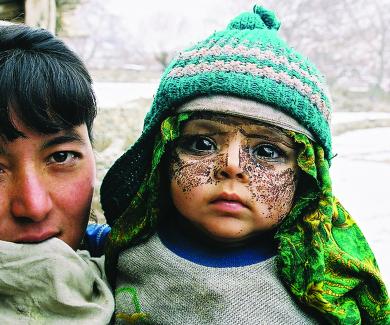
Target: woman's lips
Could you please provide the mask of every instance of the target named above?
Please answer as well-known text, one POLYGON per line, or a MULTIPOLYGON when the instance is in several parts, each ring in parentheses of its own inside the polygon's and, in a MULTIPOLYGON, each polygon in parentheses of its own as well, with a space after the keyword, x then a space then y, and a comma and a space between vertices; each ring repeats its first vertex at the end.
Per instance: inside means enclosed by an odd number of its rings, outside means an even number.
POLYGON ((24 234, 18 238, 15 242, 20 243, 36 243, 44 241, 53 237, 56 237, 58 233, 54 231, 46 231, 39 233, 40 232, 28 233, 24 234))

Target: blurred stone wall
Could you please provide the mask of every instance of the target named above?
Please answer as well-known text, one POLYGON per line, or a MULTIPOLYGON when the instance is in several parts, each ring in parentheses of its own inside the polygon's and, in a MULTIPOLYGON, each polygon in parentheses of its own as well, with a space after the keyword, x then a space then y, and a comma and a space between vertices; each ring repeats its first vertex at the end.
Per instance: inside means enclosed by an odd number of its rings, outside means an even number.
POLYGON ((23 22, 24 18, 24 1, 22 0, 0 0, 0 20, 16 22, 23 22))
POLYGON ((16 23, 24 23, 31 26, 44 28, 55 34, 56 30, 56 0, 0 0, 0 20, 16 23))
POLYGON ((25 23, 30 26, 42 27, 54 33, 55 33, 56 29, 56 0, 25 0, 25 23))

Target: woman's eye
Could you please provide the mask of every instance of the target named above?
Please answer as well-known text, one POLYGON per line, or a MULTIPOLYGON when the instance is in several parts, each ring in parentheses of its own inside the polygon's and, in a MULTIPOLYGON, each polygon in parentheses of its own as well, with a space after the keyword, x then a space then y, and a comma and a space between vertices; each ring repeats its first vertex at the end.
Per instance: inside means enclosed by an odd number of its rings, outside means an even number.
POLYGON ((253 153, 256 158, 261 159, 277 159, 282 157, 283 156, 283 152, 278 148, 275 147, 271 145, 259 145, 253 149, 253 153))
POLYGON ((60 152, 56 152, 49 157, 49 163, 67 163, 72 161, 77 158, 78 158, 78 156, 75 152, 67 151, 62 151, 60 152))
POLYGON ((206 137, 196 136, 197 137, 192 137, 185 140, 183 145, 184 149, 188 150, 192 152, 210 152, 215 150, 216 149, 216 145, 213 140, 210 139, 206 137))

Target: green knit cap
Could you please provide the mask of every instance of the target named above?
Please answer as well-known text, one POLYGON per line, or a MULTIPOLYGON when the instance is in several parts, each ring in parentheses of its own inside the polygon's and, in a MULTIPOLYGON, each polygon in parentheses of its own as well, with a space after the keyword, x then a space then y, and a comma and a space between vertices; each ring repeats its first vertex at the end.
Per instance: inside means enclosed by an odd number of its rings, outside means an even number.
POLYGON ((271 106, 292 117, 313 135, 316 142, 322 146, 327 160, 331 160, 331 134, 329 125, 331 112, 331 105, 324 79, 312 63, 289 46, 278 34, 280 23, 273 12, 256 5, 252 13, 246 12, 233 19, 225 30, 214 33, 206 39, 179 54, 165 70, 151 108, 145 119, 144 129, 140 138, 112 167, 104 179, 101 190, 102 196, 101 200, 108 222, 120 215, 128 205, 128 199, 134 195, 140 185, 147 170, 146 162, 151 160, 153 138, 162 122, 167 116, 172 115, 181 104, 198 97, 212 95, 227 95, 257 101, 271 106))

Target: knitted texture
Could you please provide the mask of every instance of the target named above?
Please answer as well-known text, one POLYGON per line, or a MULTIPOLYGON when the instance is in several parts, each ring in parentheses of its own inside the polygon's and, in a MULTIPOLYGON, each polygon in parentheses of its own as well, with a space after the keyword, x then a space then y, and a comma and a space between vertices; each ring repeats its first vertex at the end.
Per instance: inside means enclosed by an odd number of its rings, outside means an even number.
POLYGON ((214 94, 234 96, 269 104, 294 118, 314 135, 316 141, 324 148, 326 159, 331 160, 331 135, 329 126, 331 111, 331 105, 324 79, 311 62, 289 46, 278 34, 280 23, 273 13, 256 5, 252 13, 244 13, 233 19, 225 30, 214 33, 209 37, 181 53, 167 68, 163 75, 151 108, 145 119, 144 129, 140 138, 111 168, 104 179, 101 190, 101 202, 109 223, 121 215, 127 206, 130 198, 135 194, 147 172, 145 162, 150 161, 153 148, 153 139, 163 119, 173 114, 178 106, 194 98, 214 94))
POLYGON ((238 324, 281 324, 321 324, 303 311, 283 285, 278 278, 275 257, 271 258, 259 263, 243 267, 221 268, 208 267, 188 261, 174 254, 163 245, 156 234, 147 242, 128 249, 121 253, 118 263, 118 274, 115 293, 116 308, 115 313, 116 324, 130 324, 125 320, 134 318, 142 312, 145 316, 145 324, 211 324, 215 325, 238 324))

